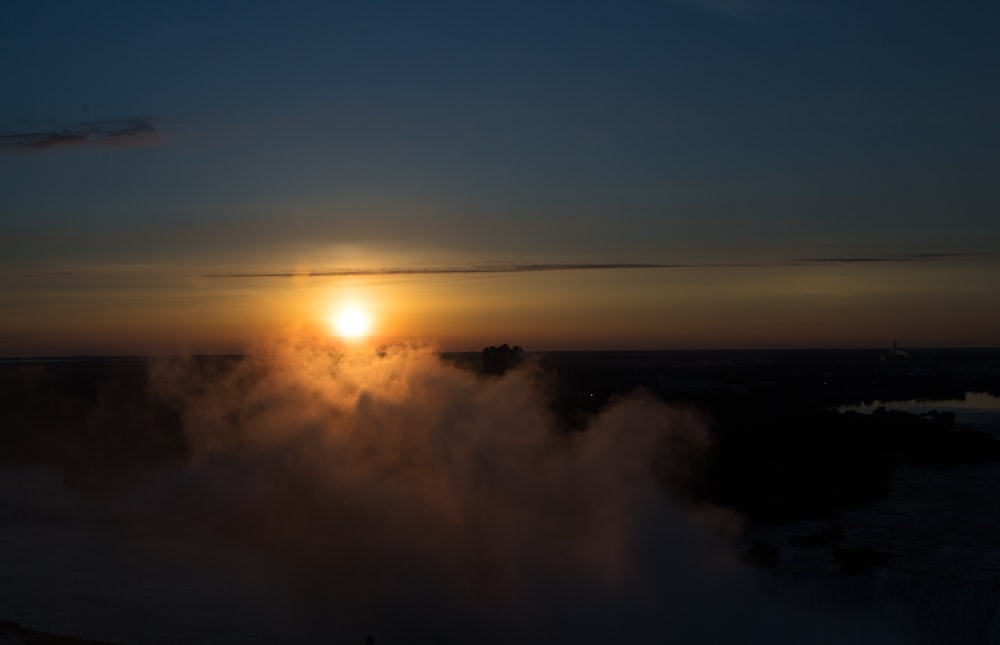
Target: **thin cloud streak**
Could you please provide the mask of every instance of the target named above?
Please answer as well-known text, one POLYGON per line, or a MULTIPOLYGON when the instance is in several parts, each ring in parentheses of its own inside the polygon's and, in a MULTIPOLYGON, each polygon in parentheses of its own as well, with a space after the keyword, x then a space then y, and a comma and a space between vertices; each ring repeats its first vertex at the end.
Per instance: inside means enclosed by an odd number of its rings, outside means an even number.
POLYGON ((938 260, 993 256, 991 253, 920 253, 896 256, 874 257, 841 257, 805 258, 788 261, 766 262, 671 263, 549 263, 455 266, 445 267, 426 267, 341 268, 313 271, 283 272, 241 272, 206 274, 204 278, 269 278, 416 275, 519 273, 558 271, 633 270, 640 269, 759 268, 774 268, 819 265, 928 262, 938 260))
POLYGON ((250 273, 231 273, 205 274, 205 278, 269 278, 363 276, 414 275, 470 274, 521 273, 557 271, 627 270, 632 269, 661 269, 716 266, 723 267, 752 266, 737 264, 709 264, 621 263, 587 264, 543 264, 474 265, 470 266, 425 267, 340 268, 315 271, 250 273))
POLYGON ((314 270, 280 271, 240 271, 196 274, 179 272, 105 271, 100 272, 78 271, 41 271, 0 274, 2 278, 26 279, 81 278, 196 278, 209 279, 278 278, 394 276, 503 274, 566 271, 588 271, 666 269, 759 269, 837 265, 923 263, 953 260, 996 257, 997 253, 977 252, 929 252, 889 256, 839 256, 808 258, 768 262, 665 263, 525 263, 465 265, 430 267, 381 267, 353 268, 349 267, 314 270))
POLYGON ((981 257, 989 257, 997 255, 993 253, 973 252, 956 253, 950 252, 929 252, 925 253, 916 253, 893 256, 866 256, 858 257, 842 256, 811 258, 806 258, 794 261, 790 264, 853 264, 931 262, 939 260, 956 259, 963 259, 981 257))
POLYGON ((8 132, 0 133, 0 149, 20 151, 34 151, 66 146, 84 145, 135 146, 153 143, 157 133, 156 127, 151 119, 141 117, 121 120, 91 121, 74 123, 65 128, 24 132, 8 132))

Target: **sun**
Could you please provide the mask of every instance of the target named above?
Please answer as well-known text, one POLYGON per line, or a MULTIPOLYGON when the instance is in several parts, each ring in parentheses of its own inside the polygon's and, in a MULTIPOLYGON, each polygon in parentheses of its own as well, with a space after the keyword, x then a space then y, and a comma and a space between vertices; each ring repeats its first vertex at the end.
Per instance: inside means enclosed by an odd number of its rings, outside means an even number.
POLYGON ((347 339, 358 339, 366 337, 369 333, 371 329, 371 317, 363 311, 355 307, 347 307, 336 312, 331 321, 333 330, 341 337, 347 339))

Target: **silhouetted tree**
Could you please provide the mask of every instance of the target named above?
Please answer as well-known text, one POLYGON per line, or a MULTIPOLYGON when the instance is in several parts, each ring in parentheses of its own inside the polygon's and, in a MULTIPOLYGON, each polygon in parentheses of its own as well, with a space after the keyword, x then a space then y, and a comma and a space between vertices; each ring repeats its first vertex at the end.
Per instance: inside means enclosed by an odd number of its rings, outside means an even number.
POLYGON ((516 366, 521 360, 523 356, 523 349, 519 346, 511 347, 506 343, 498 347, 494 346, 488 346, 483 349, 483 372, 487 373, 500 375, 504 373, 509 369, 516 366))

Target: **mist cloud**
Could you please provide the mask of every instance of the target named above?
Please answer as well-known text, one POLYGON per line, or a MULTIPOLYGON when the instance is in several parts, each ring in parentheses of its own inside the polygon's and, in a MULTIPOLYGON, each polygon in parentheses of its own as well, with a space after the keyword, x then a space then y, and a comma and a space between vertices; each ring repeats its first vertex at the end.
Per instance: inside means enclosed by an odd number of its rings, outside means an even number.
POLYGON ((616 401, 589 421, 584 432, 560 430, 547 406, 545 375, 529 366, 500 377, 483 377, 444 362, 429 348, 409 347, 341 352, 317 342, 291 339, 226 365, 179 359, 157 361, 150 369, 153 396, 178 407, 192 459, 169 493, 141 503, 179 528, 195 525, 258 553, 261 564, 273 569, 327 613, 330 633, 351 642, 367 631, 391 643, 676 642, 805 642, 819 630, 829 642, 856 642, 872 630, 789 611, 755 590, 751 577, 734 559, 725 535, 736 519, 720 509, 689 509, 670 495, 663 483, 683 478, 711 446, 703 419, 640 392, 616 401))

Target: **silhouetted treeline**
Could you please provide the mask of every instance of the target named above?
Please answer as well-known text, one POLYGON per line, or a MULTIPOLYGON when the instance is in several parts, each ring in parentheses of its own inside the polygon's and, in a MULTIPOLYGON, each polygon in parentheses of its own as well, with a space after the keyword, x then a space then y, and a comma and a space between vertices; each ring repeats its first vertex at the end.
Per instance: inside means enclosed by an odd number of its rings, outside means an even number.
POLYGON ((500 375, 520 364, 524 354, 522 348, 518 346, 511 347, 505 343, 500 346, 488 346, 483 349, 482 354, 482 370, 486 373, 500 375))

